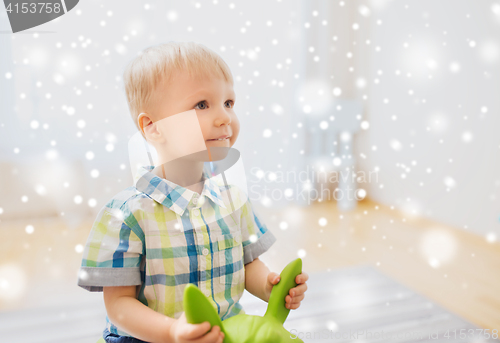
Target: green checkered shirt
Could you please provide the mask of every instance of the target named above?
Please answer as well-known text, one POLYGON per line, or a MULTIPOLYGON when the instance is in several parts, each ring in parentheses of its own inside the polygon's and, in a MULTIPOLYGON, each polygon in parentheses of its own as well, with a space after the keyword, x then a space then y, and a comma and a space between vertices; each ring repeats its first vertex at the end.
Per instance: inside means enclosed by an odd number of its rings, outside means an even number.
MULTIPOLYGON (((151 172, 153 166, 143 166, 135 187, 130 187, 117 194, 100 210, 88 237, 84 250, 77 285, 89 291, 100 292, 107 286, 122 286, 139 285, 136 296, 139 301, 155 311, 176 319, 183 313, 183 290, 188 283, 196 284, 217 309, 222 320, 244 312, 239 302, 245 287, 245 265, 269 249, 276 239, 256 215, 246 194, 237 187, 225 185, 221 175, 205 179, 203 191, 199 194, 160 177, 151 172)), ((112 333, 122 336, 132 336, 118 329, 106 315, 106 328, 112 333)))

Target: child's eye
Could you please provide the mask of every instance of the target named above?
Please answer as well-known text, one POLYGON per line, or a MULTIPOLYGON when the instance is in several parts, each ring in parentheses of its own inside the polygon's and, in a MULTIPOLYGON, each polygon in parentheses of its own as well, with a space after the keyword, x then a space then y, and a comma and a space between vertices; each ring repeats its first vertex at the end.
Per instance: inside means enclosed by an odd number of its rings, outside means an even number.
MULTIPOLYGON (((195 107, 195 108, 199 107, 197 106, 203 103, 204 104, 207 102, 204 100, 202 101, 200 101, 195 107)), ((201 109, 206 109, 206 107, 202 108, 198 108, 201 109)))
MULTIPOLYGON (((206 101, 204 100, 196 104, 195 108, 202 110, 207 108, 206 101), (201 104, 203 104, 203 106, 198 106, 201 104)), ((227 108, 232 108, 234 106, 234 102, 231 100, 229 100, 225 102, 227 108), (228 104, 230 105, 227 105, 228 104)))

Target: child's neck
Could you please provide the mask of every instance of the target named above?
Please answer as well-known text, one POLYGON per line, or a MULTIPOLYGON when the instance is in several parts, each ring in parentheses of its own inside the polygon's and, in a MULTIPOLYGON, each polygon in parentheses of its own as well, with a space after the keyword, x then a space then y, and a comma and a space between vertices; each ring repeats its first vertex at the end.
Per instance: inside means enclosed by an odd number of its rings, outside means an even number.
POLYGON ((155 167, 153 170, 154 174, 160 177, 168 180, 193 191, 201 195, 204 186, 203 171, 204 162, 200 161, 193 161, 180 158, 155 167))
POLYGON ((203 190, 204 184, 204 182, 201 182, 190 186, 184 187, 195 192, 199 194, 201 194, 203 190))

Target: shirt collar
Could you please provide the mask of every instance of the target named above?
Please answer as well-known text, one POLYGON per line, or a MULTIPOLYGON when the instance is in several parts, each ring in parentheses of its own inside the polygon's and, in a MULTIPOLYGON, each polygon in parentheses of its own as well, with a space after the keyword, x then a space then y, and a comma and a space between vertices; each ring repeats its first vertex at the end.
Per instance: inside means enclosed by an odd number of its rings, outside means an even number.
MULTIPOLYGON (((139 176, 135 186, 137 190, 146 194, 154 200, 182 216, 192 199, 197 193, 166 179, 161 178, 152 172, 155 166, 146 165, 139 168, 139 176)), ((222 199, 221 190, 224 186, 220 186, 215 179, 217 176, 211 177, 208 171, 204 168, 203 173, 206 177, 201 195, 204 195, 211 199, 217 205, 226 208, 222 199)))

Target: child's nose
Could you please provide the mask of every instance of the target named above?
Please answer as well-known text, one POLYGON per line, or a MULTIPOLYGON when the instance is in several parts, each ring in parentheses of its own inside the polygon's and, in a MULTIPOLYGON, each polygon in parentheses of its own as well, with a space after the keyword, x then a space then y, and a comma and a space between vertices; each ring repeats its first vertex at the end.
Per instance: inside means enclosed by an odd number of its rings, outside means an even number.
POLYGON ((219 110, 218 109, 215 121, 215 125, 218 126, 225 125, 223 124, 229 125, 231 122, 231 116, 223 109, 219 110))

